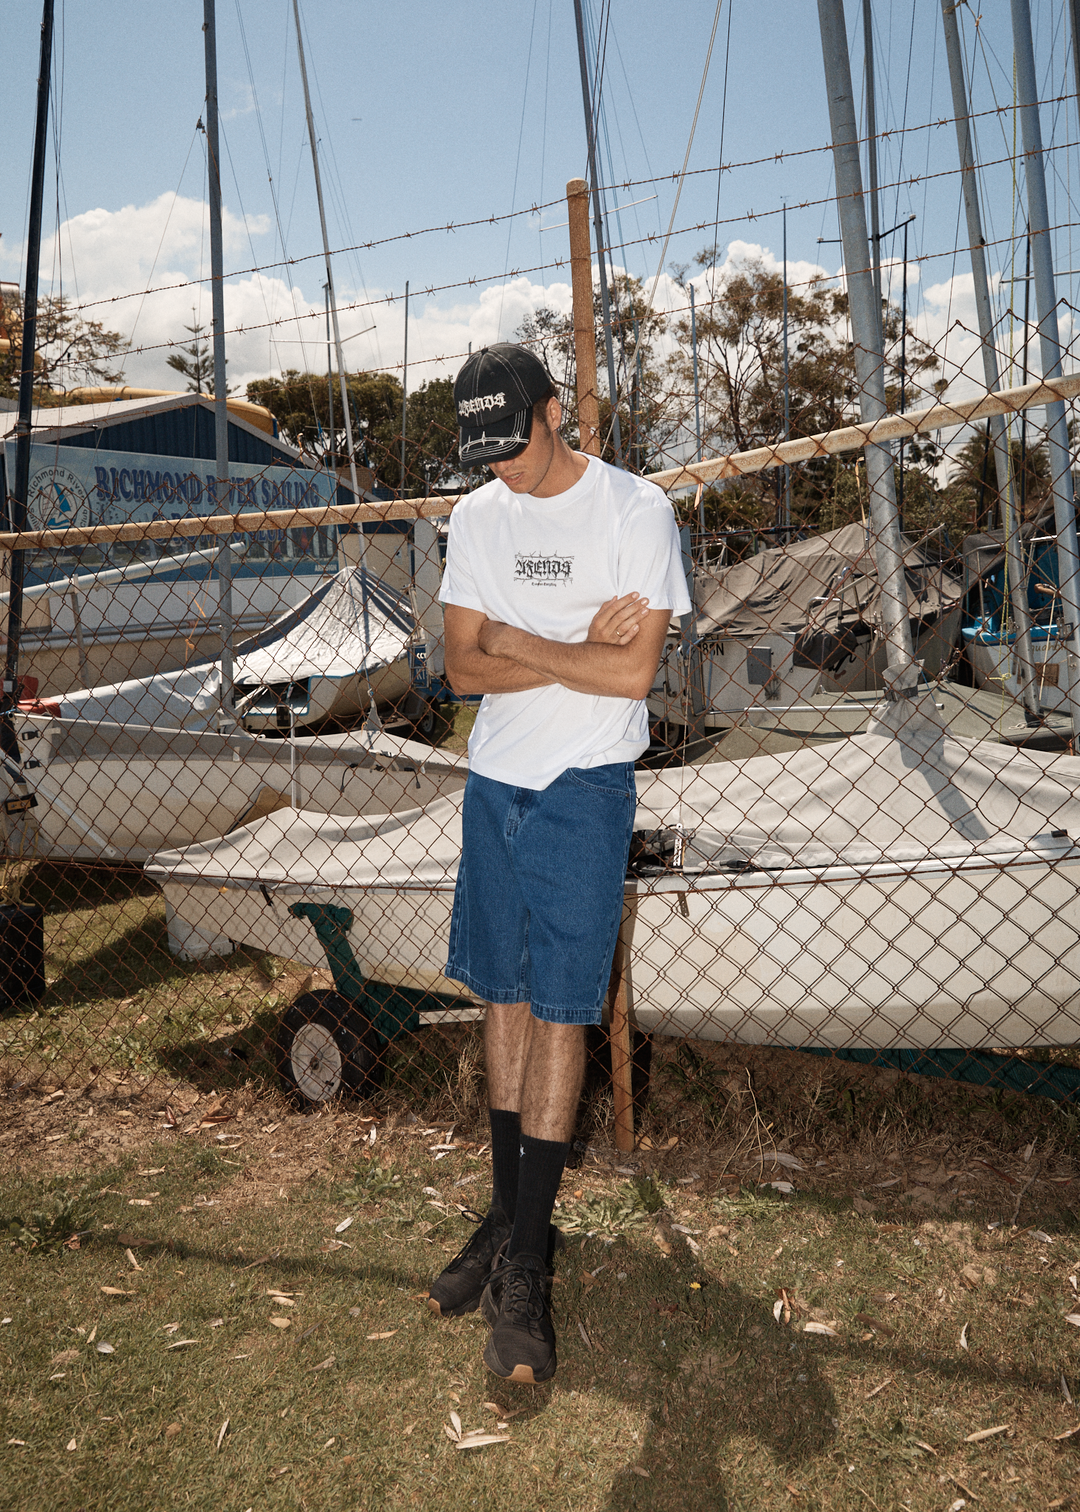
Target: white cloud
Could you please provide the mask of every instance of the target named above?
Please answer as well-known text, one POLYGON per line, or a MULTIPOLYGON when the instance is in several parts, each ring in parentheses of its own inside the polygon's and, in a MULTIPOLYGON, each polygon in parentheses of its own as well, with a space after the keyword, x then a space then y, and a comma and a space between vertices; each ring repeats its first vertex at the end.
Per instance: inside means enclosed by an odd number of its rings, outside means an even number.
MULTIPOLYGON (((186 328, 194 324, 210 325, 208 206, 204 202, 167 192, 144 206, 92 210, 67 220, 42 249, 41 293, 64 292, 92 319, 132 340, 132 350, 124 362, 124 381, 132 386, 174 388, 184 381, 167 365, 167 355, 191 341, 186 328)), ((229 384, 241 391, 249 381, 292 367, 322 371, 327 359, 321 259, 311 259, 285 278, 273 268, 226 279, 224 295, 229 384), (307 282, 315 292, 312 298, 294 277, 307 282)), ((523 276, 473 291, 432 295, 413 289, 409 312, 410 390, 431 378, 455 374, 469 348, 511 338, 529 313, 545 305, 564 313, 572 308, 569 283, 538 284, 523 276)), ((340 327, 349 368, 389 368, 399 372, 404 350, 405 312, 401 290, 350 290, 338 277, 340 327)), ((226 207, 223 214, 223 241, 226 269, 269 262, 273 255, 269 217, 236 217, 226 207)), ((25 249, 0 245, 0 274, 21 281, 25 249)))

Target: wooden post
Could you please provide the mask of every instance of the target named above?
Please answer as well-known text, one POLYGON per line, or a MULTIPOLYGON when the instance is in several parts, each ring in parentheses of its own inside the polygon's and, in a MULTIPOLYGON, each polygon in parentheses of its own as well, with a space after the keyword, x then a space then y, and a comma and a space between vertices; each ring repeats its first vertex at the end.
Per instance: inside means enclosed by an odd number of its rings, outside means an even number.
POLYGON ((595 326, 592 283, 588 196, 586 180, 579 178, 567 182, 575 351, 577 382, 579 445, 583 453, 601 456, 601 447, 596 365, 595 326))
POLYGON ((616 1147, 619 1152, 632 1152, 635 1146, 633 1104, 631 1031, 629 1017, 630 973, 630 939, 637 898, 630 894, 624 900, 622 920, 616 945, 609 987, 609 1036, 616 1147))

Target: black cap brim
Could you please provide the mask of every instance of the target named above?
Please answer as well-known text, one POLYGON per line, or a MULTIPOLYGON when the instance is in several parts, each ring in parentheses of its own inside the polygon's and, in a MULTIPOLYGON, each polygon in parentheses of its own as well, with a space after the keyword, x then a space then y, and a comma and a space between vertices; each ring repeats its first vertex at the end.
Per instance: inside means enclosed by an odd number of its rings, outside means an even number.
POLYGON ((462 464, 467 466, 487 462, 512 460, 524 452, 530 441, 533 410, 529 407, 502 419, 491 421, 480 427, 459 427, 459 456, 462 464))

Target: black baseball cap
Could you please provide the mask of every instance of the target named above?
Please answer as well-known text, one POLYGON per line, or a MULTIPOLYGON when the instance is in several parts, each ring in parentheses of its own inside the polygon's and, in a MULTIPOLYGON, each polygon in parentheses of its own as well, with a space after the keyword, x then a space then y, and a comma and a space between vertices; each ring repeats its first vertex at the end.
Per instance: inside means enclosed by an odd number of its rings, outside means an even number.
POLYGON ((526 449, 530 438, 533 405, 554 389, 554 383, 544 364, 529 350, 519 345, 502 343, 483 348, 470 356, 455 380, 454 395, 459 428, 459 455, 463 465, 514 459, 526 449))

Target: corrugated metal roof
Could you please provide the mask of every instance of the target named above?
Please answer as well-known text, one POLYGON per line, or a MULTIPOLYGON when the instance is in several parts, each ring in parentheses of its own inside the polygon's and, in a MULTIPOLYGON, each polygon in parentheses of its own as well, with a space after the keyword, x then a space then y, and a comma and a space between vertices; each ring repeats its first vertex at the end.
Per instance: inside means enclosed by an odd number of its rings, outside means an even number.
MULTIPOLYGON (((206 460, 215 460, 214 403, 204 395, 178 395, 33 410, 31 423, 34 442, 206 460)), ((283 441, 274 440, 243 420, 229 414, 229 461, 259 465, 312 466, 311 460, 283 441)), ((5 439, 13 439, 14 416, 9 423, 0 422, 5 439)))

